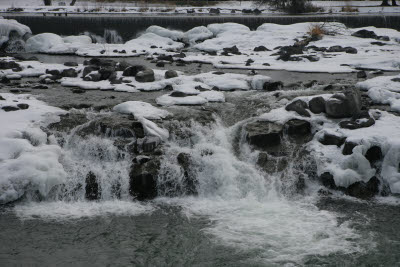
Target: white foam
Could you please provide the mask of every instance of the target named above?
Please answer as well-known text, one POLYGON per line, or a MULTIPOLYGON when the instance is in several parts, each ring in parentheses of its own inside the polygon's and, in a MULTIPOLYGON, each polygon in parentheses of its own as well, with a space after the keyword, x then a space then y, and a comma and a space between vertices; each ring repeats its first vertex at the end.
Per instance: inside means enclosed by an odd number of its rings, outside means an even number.
POLYGON ((19 218, 23 220, 31 219, 54 220, 72 220, 98 216, 133 216, 151 213, 155 208, 149 204, 145 203, 128 201, 112 200, 114 201, 90 202, 85 201, 69 202, 62 201, 48 202, 31 202, 15 206, 14 211, 19 218))

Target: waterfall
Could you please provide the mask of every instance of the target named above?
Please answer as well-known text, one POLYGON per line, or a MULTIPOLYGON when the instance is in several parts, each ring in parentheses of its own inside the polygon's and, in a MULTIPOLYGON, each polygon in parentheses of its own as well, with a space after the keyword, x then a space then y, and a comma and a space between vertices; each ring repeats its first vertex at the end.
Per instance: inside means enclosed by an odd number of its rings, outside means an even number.
POLYGON ((119 44, 123 43, 123 40, 116 30, 105 29, 103 35, 104 36, 97 35, 91 32, 86 31, 85 30, 84 35, 91 37, 93 43, 98 43, 105 44, 103 43, 114 44, 119 44))

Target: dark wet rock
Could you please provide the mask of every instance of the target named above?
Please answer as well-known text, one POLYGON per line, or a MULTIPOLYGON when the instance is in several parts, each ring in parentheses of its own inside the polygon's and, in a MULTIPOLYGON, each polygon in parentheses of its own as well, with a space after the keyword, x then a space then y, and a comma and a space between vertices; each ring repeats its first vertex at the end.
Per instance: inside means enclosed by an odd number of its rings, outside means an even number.
POLYGON ((390 40, 389 36, 378 36, 377 40, 378 39, 379 40, 386 41, 390 41, 390 40))
POLYGON ((357 72, 357 78, 367 78, 367 73, 364 71, 361 71, 357 72))
POLYGON ((5 98, 0 95, 0 101, 2 101, 7 100, 5 98))
POLYGON ((310 100, 309 103, 309 107, 310 111, 314 113, 315 114, 319 114, 325 112, 325 100, 324 98, 319 96, 320 97, 315 97, 310 100))
POLYGON ((246 138, 247 142, 254 147, 258 149, 264 149, 276 146, 280 144, 283 131, 283 126, 272 122, 264 121, 257 121, 248 124, 245 126, 246 138))
POLYGON ((165 72, 165 79, 169 79, 171 78, 178 77, 178 73, 176 71, 172 70, 169 70, 165 72))
POLYGON ((220 14, 220 9, 218 8, 210 8, 209 13, 212 14, 220 14))
POLYGON ((118 71, 123 71, 132 65, 130 64, 125 61, 120 61, 122 62, 118 62, 115 67, 115 70, 118 71))
POLYGON ((376 41, 378 42, 371 42, 372 45, 383 46, 387 45, 387 44, 382 42, 376 41))
POLYGON ((10 78, 9 80, 8 78, 4 76, 4 77, 1 78, 0 83, 7 84, 11 83, 10 82, 10 78))
POLYGON ((19 64, 14 61, 2 61, 4 60, 0 61, 0 69, 8 69, 21 68, 21 66, 19 64))
POLYGON ((284 126, 285 131, 289 136, 300 137, 307 137, 311 135, 311 126, 310 122, 303 120, 296 119, 292 119, 285 123, 284 126))
POLYGON ((17 104, 17 107, 22 110, 25 110, 29 108, 29 105, 25 103, 21 103, 17 104))
POLYGON ((368 111, 366 110, 362 110, 359 114, 355 115, 351 120, 341 121, 338 125, 342 128, 349 129, 353 130, 354 129, 364 128, 369 127, 375 124, 375 120, 371 117, 370 116, 368 111))
POLYGON ((302 116, 309 117, 311 116, 309 112, 306 110, 308 107, 307 103, 302 100, 296 100, 286 105, 285 110, 289 111, 293 111, 302 116))
POLYGON ((174 92, 170 93, 170 96, 173 97, 184 97, 189 96, 191 95, 180 91, 172 91, 174 92))
POLYGON ((65 61, 64 66, 71 67, 77 67, 78 65, 78 63, 74 62, 66 62, 65 61))
POLYGON ((175 58, 185 58, 186 56, 186 54, 182 52, 177 54, 171 55, 175 58))
POLYGON ((136 74, 135 79, 136 81, 145 83, 146 82, 154 82, 155 80, 154 71, 150 69, 146 69, 146 70, 141 71, 136 74))
POLYGON ((83 69, 83 74, 82 72, 83 77, 87 76, 88 74, 92 72, 100 70, 99 69, 99 67, 95 66, 88 66, 83 69))
POLYGON ((212 72, 212 74, 217 75, 223 75, 226 73, 222 71, 214 71, 216 72, 212 72))
POLYGON ((33 89, 49 89, 49 87, 48 86, 39 84, 40 85, 36 85, 31 88, 33 89))
POLYGON ((194 173, 191 169, 192 159, 191 155, 187 153, 179 153, 177 157, 178 164, 180 165, 183 171, 184 177, 185 178, 183 182, 184 188, 184 193, 187 194, 195 194, 197 193, 197 189, 196 189, 198 182, 194 173))
POLYGON ((160 55, 156 58, 160 61, 166 61, 170 62, 174 61, 174 60, 172 55, 160 55))
POLYGON ((309 88, 310 88, 318 84, 318 81, 317 80, 314 80, 304 83, 303 84, 304 87, 309 88))
POLYGON ((133 159, 133 163, 142 164, 143 164, 151 160, 152 159, 148 156, 140 155, 138 156, 133 159))
POLYGON ((263 90, 270 91, 275 91, 281 89, 283 87, 283 83, 280 81, 268 81, 263 84, 263 90))
POLYGON ((151 136, 147 136, 143 139, 138 141, 138 150, 141 151, 148 153, 150 152, 154 152, 156 149, 161 143, 161 139, 158 137, 151 136))
POLYGON ((101 80, 111 80, 111 81, 116 79, 117 75, 114 67, 102 67, 98 72, 101 76, 101 80))
POLYGON ((298 55, 303 54, 303 51, 304 47, 300 46, 282 46, 284 47, 280 47, 279 52, 275 55, 279 55, 278 60, 289 61, 295 61, 298 59, 291 57, 294 55, 298 55))
POLYGON ((56 76, 60 76, 61 78, 60 74, 62 73, 58 70, 50 70, 46 69, 46 74, 55 75, 56 76))
POLYGON ((351 155, 353 152, 354 146, 355 148, 358 144, 353 142, 347 141, 344 144, 344 146, 342 152, 343 155, 351 155))
POLYGON ((16 111, 20 109, 19 108, 15 106, 3 106, 2 109, 3 110, 6 112, 16 111))
POLYGON ((152 159, 142 164, 138 163, 133 164, 131 168, 130 175, 130 194, 137 198, 139 200, 146 200, 155 198, 157 195, 157 184, 158 176, 160 168, 160 160, 157 158, 152 158, 152 159))
POLYGON ((71 77, 73 78, 78 76, 78 72, 75 69, 71 68, 69 69, 65 69, 61 71, 60 75, 63 77, 71 77))
POLYGON ((262 46, 255 47, 254 50, 256 52, 271 51, 269 49, 264 46, 260 45, 262 46))
POLYGON ((133 138, 140 138, 144 136, 143 126, 140 122, 134 121, 125 116, 109 116, 105 117, 102 117, 98 119, 92 120, 89 124, 84 127, 80 128, 77 132, 77 134, 84 137, 88 135, 98 135, 108 137, 133 138))
POLYGON ((92 172, 89 172, 86 177, 85 182, 86 182, 85 191, 85 198, 89 200, 96 200, 100 199, 101 195, 99 183, 98 183, 96 175, 92 172))
POLYGON ((352 36, 362 38, 369 38, 376 39, 378 36, 372 31, 370 31, 363 29, 361 30, 360 30, 352 34, 352 36))
POLYGON ((360 93, 358 89, 354 88, 355 89, 347 89, 344 93, 336 94, 327 100, 325 106, 327 115, 333 118, 340 118, 351 117, 360 113, 361 109, 361 97, 360 93))
POLYGON ((303 55, 305 56, 301 56, 301 58, 304 58, 310 61, 311 62, 316 62, 320 60, 321 59, 317 56, 313 55, 303 55))
POLYGON ((84 81, 91 81, 96 82, 101 80, 102 79, 102 75, 97 71, 96 72, 90 73, 83 78, 84 81))
POLYGON ((333 175, 328 172, 323 172, 319 178, 322 184, 326 187, 332 189, 336 189, 336 186, 333 175))
POLYGON ((358 52, 358 50, 356 48, 352 47, 345 47, 344 49, 344 53, 345 52, 349 54, 357 54, 358 52))
POLYGON ((265 152, 260 152, 256 163, 261 169, 268 173, 272 173, 284 171, 288 164, 288 162, 287 157, 281 156, 282 157, 276 156, 272 156, 265 152))
POLYGON ((400 82, 400 78, 395 78, 391 79, 391 81, 396 82, 400 82))
POLYGON ((266 66, 272 66, 268 63, 264 63, 261 65, 266 66))
POLYGON ((377 162, 382 160, 383 158, 383 156, 381 148, 378 146, 373 146, 369 148, 366 153, 365 156, 372 166, 377 162))
POLYGON ((165 63, 163 62, 157 62, 156 65, 158 67, 164 67, 165 65, 165 63))
POLYGON ((361 181, 354 183, 347 188, 345 192, 350 196, 362 199, 369 199, 373 197, 377 194, 379 193, 379 188, 380 182, 378 178, 374 176, 366 183, 361 181))
POLYGON ((130 77, 135 77, 139 71, 140 72, 146 70, 146 67, 141 65, 136 65, 129 67, 124 70, 123 72, 123 76, 130 77))
POLYGON ((237 49, 236 45, 231 47, 225 48, 223 48, 223 52, 226 54, 230 54, 228 53, 233 54, 240 55, 241 53, 240 54, 238 47, 237 49))
POLYGON ((345 142, 346 138, 341 136, 331 134, 327 133, 325 133, 321 139, 318 141, 324 145, 335 145, 339 147, 345 142))
POLYGON ((60 117, 60 121, 55 123, 52 123, 47 127, 51 130, 55 130, 61 132, 68 132, 76 127, 85 123, 89 121, 88 120, 85 114, 75 113, 65 113, 67 114, 62 114, 58 117, 60 117))

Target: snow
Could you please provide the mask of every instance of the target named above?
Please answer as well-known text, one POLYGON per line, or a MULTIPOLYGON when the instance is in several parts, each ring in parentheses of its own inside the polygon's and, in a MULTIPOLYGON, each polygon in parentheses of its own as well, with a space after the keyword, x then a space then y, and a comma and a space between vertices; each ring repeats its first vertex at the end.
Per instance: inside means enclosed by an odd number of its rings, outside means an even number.
POLYGON ((169 133, 167 130, 160 127, 155 123, 151 121, 146 119, 143 117, 139 117, 138 120, 142 123, 144 130, 147 135, 158 137, 162 140, 167 140, 169 137, 169 133))
POLYGON ((168 95, 165 95, 161 96, 156 99, 156 103, 161 106, 181 105, 200 105, 204 104, 208 102, 205 98, 198 96, 175 97, 172 97, 168 95))
POLYGON ((208 29, 204 26, 198 26, 200 27, 196 27, 184 33, 183 40, 185 42, 193 45, 194 44, 199 41, 203 41, 212 37, 213 37, 213 33, 208 29))
POLYGON ((37 52, 53 54, 68 54, 75 53, 78 49, 86 46, 91 44, 92 42, 91 38, 87 36, 83 35, 79 36, 70 36, 62 38, 62 37, 56 34, 50 33, 44 33, 38 34, 33 36, 27 40, 25 48, 27 52, 37 52))
POLYGON ((0 18, 0 36, 3 36, 8 38, 11 31, 16 31, 21 37, 25 35, 27 33, 32 33, 29 27, 20 23, 15 20, 11 19, 5 19, 1 17, 0 18))
POLYGON ((52 187, 63 182, 66 177, 63 167, 59 162, 59 158, 61 154, 61 150, 59 146, 55 144, 48 144, 47 135, 38 127, 45 122, 48 123, 57 119, 54 114, 60 114, 63 112, 57 108, 50 107, 28 95, 18 95, 3 93, 0 95, 7 100, 0 101, 0 107, 7 106, 15 106, 19 103, 25 103, 29 105, 29 109, 6 112, 0 109, 0 122, 2 126, 0 130, 0 203, 5 203, 16 200, 24 194, 29 185, 30 190, 38 190, 42 196, 46 196, 52 187))
POLYGON ((374 103, 379 104, 385 104, 390 105, 392 111, 400 112, 400 75, 395 76, 382 76, 373 78, 362 82, 359 82, 355 85, 361 90, 367 91, 368 95, 374 103))
POLYGON ((128 101, 117 105, 112 109, 116 112, 117 112, 125 114, 131 114, 137 118, 142 117, 146 119, 155 120, 163 119, 164 118, 170 115, 171 115, 168 111, 154 107, 154 106, 148 103, 140 101, 128 101))
POLYGON ((146 33, 153 33, 159 36, 169 38, 175 41, 177 41, 183 39, 184 35, 184 33, 179 31, 174 30, 170 30, 159 26, 153 25, 146 29, 146 33))
POLYGON ((205 92, 201 92, 198 96, 206 99, 207 101, 212 102, 225 102, 225 97, 223 93, 222 92, 210 91, 203 91, 205 92))

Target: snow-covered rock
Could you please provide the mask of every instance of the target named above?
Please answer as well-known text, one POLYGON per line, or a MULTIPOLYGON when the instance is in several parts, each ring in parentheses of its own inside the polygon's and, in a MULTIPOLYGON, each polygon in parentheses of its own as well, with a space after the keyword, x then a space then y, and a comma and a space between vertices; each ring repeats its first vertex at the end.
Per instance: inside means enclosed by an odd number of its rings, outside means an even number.
POLYGON ((171 114, 167 111, 159 108, 157 108, 148 103, 140 101, 129 101, 116 105, 113 109, 114 111, 125 114, 131 114, 137 118, 142 117, 148 119, 162 119, 166 117, 171 114))

